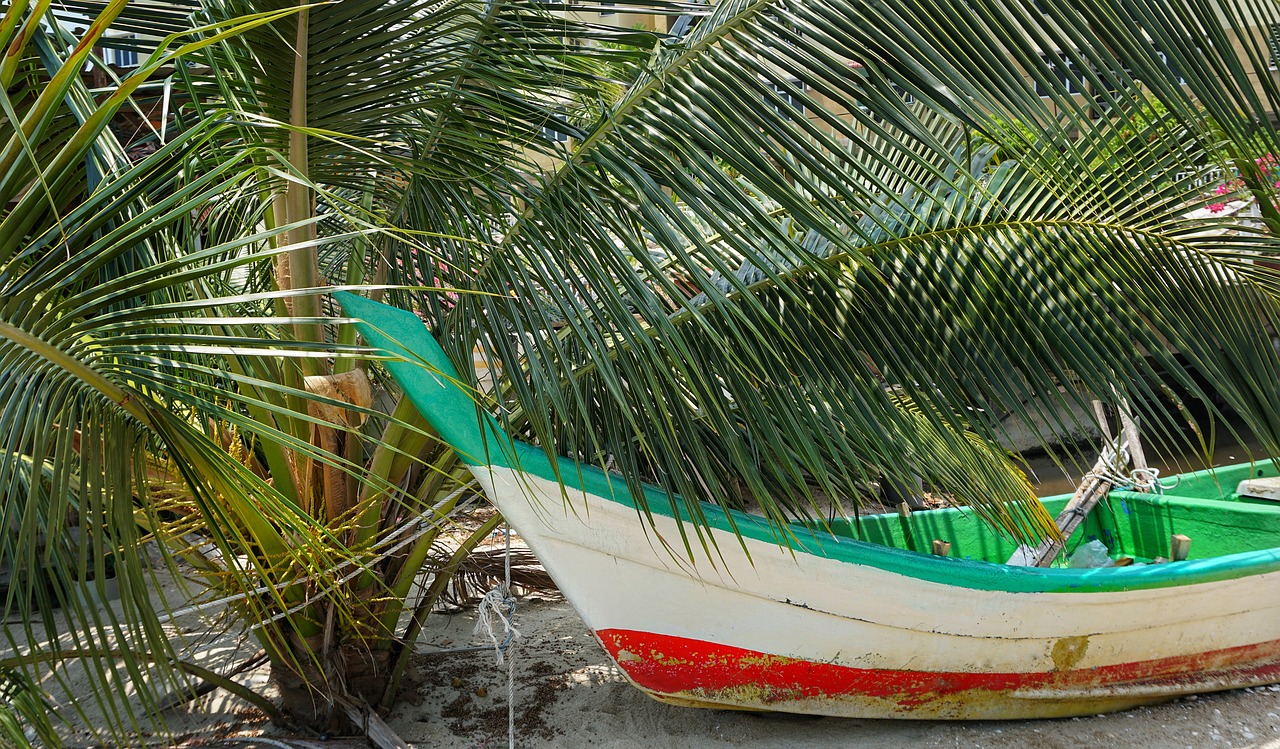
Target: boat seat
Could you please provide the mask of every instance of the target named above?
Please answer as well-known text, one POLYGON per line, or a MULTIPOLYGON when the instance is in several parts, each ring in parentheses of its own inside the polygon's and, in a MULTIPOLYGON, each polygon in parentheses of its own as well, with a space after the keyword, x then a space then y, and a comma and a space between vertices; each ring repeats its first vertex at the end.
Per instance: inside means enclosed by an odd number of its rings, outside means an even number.
POLYGON ((1245 479, 1239 483, 1236 491, 1238 496, 1254 499, 1270 500, 1280 502, 1280 477, 1261 477, 1245 479))

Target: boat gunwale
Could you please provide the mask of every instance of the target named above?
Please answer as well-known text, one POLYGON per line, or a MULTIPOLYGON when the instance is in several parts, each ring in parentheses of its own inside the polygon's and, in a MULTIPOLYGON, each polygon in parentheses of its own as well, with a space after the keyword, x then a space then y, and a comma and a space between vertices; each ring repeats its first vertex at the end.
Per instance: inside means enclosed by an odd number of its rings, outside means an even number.
MULTIPOLYGON (((1280 571, 1280 547, 1156 565, 1080 569, 1013 566, 982 560, 937 556, 817 531, 808 526, 790 526, 795 532, 789 545, 765 518, 737 510, 726 510, 716 503, 697 500, 708 528, 732 535, 735 526, 745 539, 768 543, 781 550, 854 565, 863 565, 928 582, 980 590, 1016 593, 1112 593, 1212 583, 1280 571), (814 548, 801 542, 806 536, 814 541, 814 548)), ((625 476, 557 456, 559 477, 542 448, 511 439, 518 452, 504 455, 515 466, 493 463, 474 467, 472 471, 503 468, 560 484, 569 498, 573 491, 634 510, 643 521, 643 511, 627 491, 613 492, 615 484, 626 488, 625 476)), ((683 501, 681 495, 669 495, 659 488, 642 482, 649 513, 674 520, 692 522, 682 507, 678 519, 671 505, 683 501)))
MULTIPOLYGON (((765 542, 789 555, 798 553, 852 565, 862 565, 936 584, 1007 593, 1116 593, 1221 582, 1280 571, 1280 546, 1208 558, 1156 565, 1085 569, 1020 567, 979 560, 934 556, 831 534, 820 537, 810 526, 788 526, 793 544, 768 519, 697 499, 707 527, 730 535, 737 529, 743 540, 723 539, 745 549, 748 541, 765 542), (802 535, 812 539, 817 550, 799 542, 802 535)), ((384 364, 444 442, 452 446, 474 473, 503 469, 530 475, 558 485, 563 499, 575 491, 633 509, 639 522, 653 523, 627 491, 614 492, 615 483, 627 487, 626 478, 595 466, 558 456, 553 466, 544 449, 511 438, 465 388, 446 354, 416 314, 337 290, 332 294, 354 320, 367 341, 390 357, 384 364)), ((648 512, 678 522, 693 522, 681 505, 685 498, 641 482, 648 512)), ((501 499, 490 496, 494 503, 501 511, 501 499)), ((674 556, 682 553, 674 548, 666 549, 674 556)), ((1189 478, 1205 472, 1182 474, 1189 478)))

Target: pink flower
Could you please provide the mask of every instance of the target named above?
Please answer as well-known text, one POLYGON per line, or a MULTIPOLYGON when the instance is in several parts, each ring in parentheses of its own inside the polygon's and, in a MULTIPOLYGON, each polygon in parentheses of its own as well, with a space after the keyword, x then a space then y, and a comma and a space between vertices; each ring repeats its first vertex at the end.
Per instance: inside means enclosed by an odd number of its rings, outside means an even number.
POLYGON ((1213 203, 1208 206, 1209 211, 1212 213, 1218 213, 1223 211, 1227 206, 1223 203, 1213 203))
POLYGON ((1215 194, 1219 195, 1223 195, 1229 192, 1230 188, 1225 184, 1221 184, 1215 188, 1215 194))

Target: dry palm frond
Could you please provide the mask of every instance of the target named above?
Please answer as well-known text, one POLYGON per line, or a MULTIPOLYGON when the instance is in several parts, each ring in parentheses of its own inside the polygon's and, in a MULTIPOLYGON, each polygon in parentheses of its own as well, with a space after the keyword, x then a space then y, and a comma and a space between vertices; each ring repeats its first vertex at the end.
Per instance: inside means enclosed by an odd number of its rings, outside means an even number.
MULTIPOLYGON (((459 608, 474 604, 483 598, 486 592, 505 581, 506 549, 500 546, 475 550, 455 575, 442 598, 443 605, 452 608, 459 608)), ((545 598, 559 595, 558 588, 542 565, 527 547, 521 545, 510 548, 510 568, 512 593, 519 598, 535 596, 545 598)))

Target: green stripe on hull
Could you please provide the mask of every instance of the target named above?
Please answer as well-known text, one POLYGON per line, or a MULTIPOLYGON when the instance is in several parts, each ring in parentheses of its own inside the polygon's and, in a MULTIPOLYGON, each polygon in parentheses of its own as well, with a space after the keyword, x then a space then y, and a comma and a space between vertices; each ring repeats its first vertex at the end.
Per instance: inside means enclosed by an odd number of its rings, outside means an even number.
POLYGON ((420 320, 414 314, 345 292, 333 292, 334 297, 349 316, 362 320, 356 325, 368 344, 404 361, 392 360, 384 364, 407 396, 446 443, 454 448, 463 462, 470 466, 487 465, 510 466, 512 443, 492 416, 480 410, 475 400, 469 396, 453 364, 420 320))
MULTIPOLYGON (((455 368, 419 319, 411 313, 342 292, 333 293, 350 316, 359 319, 358 328, 370 344, 404 360, 388 362, 388 370, 444 441, 456 448, 462 460, 481 472, 486 465, 523 472, 563 485, 570 495, 579 491, 639 511, 622 477, 558 457, 553 464, 542 449, 509 438, 490 414, 482 412, 460 384, 455 368)), ((1019 593, 1094 593, 1119 592, 1215 582, 1280 570, 1280 548, 1263 548, 1173 564, 1084 570, 1013 567, 983 561, 938 557, 818 531, 798 525, 792 528, 798 540, 797 552, 872 567, 939 584, 980 590, 1019 593)), ((732 534, 734 527, 745 539, 783 547, 779 534, 761 518, 703 502, 703 513, 710 527, 732 534)), ((1187 490, 1205 498, 1224 496, 1219 483, 1254 470, 1251 465, 1186 475, 1187 490)), ((1114 496, 1134 508, 1153 507, 1152 517, 1160 517, 1160 506, 1172 512, 1198 500, 1118 493, 1114 496)), ((949 522, 953 532, 960 528, 959 517, 971 524, 979 521, 957 509, 916 514, 923 530, 942 530, 949 522)), ((648 509, 657 516, 677 517, 668 496, 658 488, 644 487, 648 509)), ((969 555, 996 560, 1012 546, 987 532, 984 548, 969 555)), ((1213 506, 1198 508, 1205 521, 1224 525, 1223 518, 1244 503, 1231 503, 1238 507, 1213 506)), ((1255 520, 1266 517, 1280 533, 1280 512, 1265 506, 1255 520)), ((874 531, 892 519, 865 518, 863 524, 874 531)), ((896 539, 886 530, 877 540, 890 544, 896 539)), ((1142 550, 1157 543, 1158 535, 1151 532, 1142 550)), ((843 527, 853 537, 852 527, 846 523, 843 527)), ((1266 535, 1280 539, 1265 526, 1266 535)), ((505 498, 492 498, 500 507, 505 498)))
MULTIPOLYGON (((931 582, 980 590, 1034 593, 1118 592, 1214 582, 1280 570, 1280 549, 1274 548, 1171 564, 1085 570, 1014 567, 982 561, 939 557, 827 534, 796 527, 797 551, 853 564, 861 564, 931 582)), ((578 467, 561 458, 563 475, 580 474, 582 484, 571 487, 608 501, 636 508, 621 476, 612 476, 591 466, 578 467)), ((732 533, 729 515, 743 537, 775 546, 779 545, 777 533, 761 518, 736 511, 725 512, 717 506, 705 503, 702 508, 708 524, 715 529, 732 533)), ((543 450, 517 442, 521 470, 555 482, 543 450)), ((645 486, 647 502, 653 514, 674 517, 667 496, 660 490, 645 486)), ((958 514, 958 510, 943 510, 915 515, 958 514)), ((898 516, 882 516, 887 520, 896 522, 898 516)))

